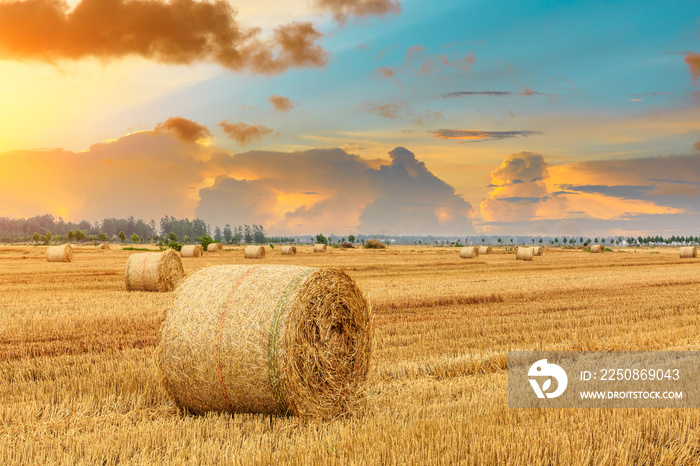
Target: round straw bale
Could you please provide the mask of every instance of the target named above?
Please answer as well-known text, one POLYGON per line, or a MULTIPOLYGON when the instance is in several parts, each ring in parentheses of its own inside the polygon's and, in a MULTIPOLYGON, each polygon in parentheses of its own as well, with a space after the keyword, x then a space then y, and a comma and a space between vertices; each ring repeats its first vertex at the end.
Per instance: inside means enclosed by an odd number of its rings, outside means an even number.
POLYGON ((516 260, 532 261, 533 260, 534 252, 533 248, 529 247, 518 247, 517 250, 516 256, 516 260))
POLYGON ((298 252, 297 251, 296 247, 292 245, 293 246, 283 246, 281 250, 281 254, 284 255, 294 255, 298 252))
POLYGON ((46 256, 48 262, 72 262, 73 258, 73 247, 69 244, 64 244, 59 246, 52 246, 47 249, 46 256))
POLYGON ((266 254, 266 250, 265 250, 264 246, 259 246, 253 245, 245 247, 244 256, 247 259, 264 259, 266 254))
POLYGON ((203 247, 200 245, 183 245, 180 252, 182 257, 199 257, 203 255, 203 247))
POLYGON ((480 255, 485 254, 491 254, 492 252, 492 248, 489 246, 479 246, 478 249, 478 251, 480 255))
POLYGON ((602 245, 592 245, 590 248, 590 252, 593 253, 604 253, 605 251, 605 247, 602 245))
POLYGON ((372 309, 352 279, 340 269, 274 265, 242 266, 237 264, 204 268, 187 278, 178 288, 161 326, 159 347, 156 354, 165 388, 177 405, 197 414, 213 411, 286 414, 331 418, 351 411, 362 398, 369 368, 373 333, 372 309))
POLYGON ((139 253, 130 255, 127 262, 125 276, 127 290, 132 291, 155 291, 164 292, 173 290, 184 276, 184 271, 180 255, 172 249, 168 249, 161 253, 139 253))
POLYGON ((689 246, 685 247, 681 247, 680 250, 680 258, 693 258, 697 257, 697 250, 696 246, 689 246))
POLYGON ((544 252, 544 251, 543 247, 539 246, 534 246, 536 247, 532 247, 534 256, 542 256, 544 252))
POLYGON ((474 258, 479 256, 479 249, 476 247, 470 246, 465 247, 461 248, 460 253, 460 258, 474 258))
POLYGON ((316 244, 315 243, 313 252, 317 253, 318 252, 325 252, 326 250, 326 245, 324 244, 316 244))
POLYGON ((216 252, 218 252, 223 250, 223 245, 220 243, 209 243, 207 247, 207 252, 211 253, 216 252))
POLYGON ((103 250, 109 250, 112 248, 106 243, 100 243, 102 244, 98 245, 98 249, 103 250))

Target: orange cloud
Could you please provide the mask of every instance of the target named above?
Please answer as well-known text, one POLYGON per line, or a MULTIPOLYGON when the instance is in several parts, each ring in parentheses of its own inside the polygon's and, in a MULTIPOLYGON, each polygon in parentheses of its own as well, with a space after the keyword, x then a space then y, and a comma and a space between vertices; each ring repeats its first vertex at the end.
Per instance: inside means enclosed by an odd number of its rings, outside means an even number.
POLYGON ((224 121, 219 124, 230 139, 231 139, 242 145, 246 145, 252 142, 262 140, 264 137, 273 132, 273 130, 263 125, 257 125, 255 126, 247 124, 243 122, 232 123, 224 121))
POLYGON ((690 52, 685 56, 684 60, 689 67, 689 70, 693 81, 696 86, 700 77, 700 54, 692 52, 690 52))
POLYGON ((320 9, 332 13, 335 20, 341 24, 345 23, 350 16, 360 17, 373 16, 382 16, 392 13, 396 14, 401 12, 401 6, 399 2, 395 0, 315 0, 316 6, 320 9))
POLYGON ((212 135, 208 128, 193 121, 179 117, 172 117, 163 122, 159 123, 154 130, 157 132, 166 133, 170 133, 182 141, 189 143, 194 143, 212 136, 212 135))
POLYGON ((205 61, 215 62, 227 68, 238 71, 244 69, 263 74, 278 74, 289 68, 320 67, 327 62, 327 53, 314 42, 322 36, 310 23, 293 23, 276 27, 272 40, 264 41, 258 38, 260 30, 243 28, 235 20, 236 11, 224 0, 203 1, 181 0, 170 2, 159 0, 82 0, 71 11, 63 0, 27 0, 0 3, 0 57, 22 60, 34 60, 52 62, 62 59, 75 60, 91 57, 114 59, 130 56, 138 56, 167 64, 189 64, 205 61))
POLYGON ((696 152, 700 152, 700 141, 696 142, 693 146, 693 147, 696 152))
POLYGON ((294 108, 294 106, 290 99, 286 97, 275 95, 271 95, 268 99, 272 104, 276 111, 287 112, 294 108))
POLYGON ((402 102, 397 104, 392 103, 379 105, 380 104, 370 104, 370 113, 378 114, 383 117, 393 119, 401 117, 402 112, 407 109, 407 104, 402 102))
POLYGON ((538 135, 543 133, 536 131, 489 131, 467 130, 439 129, 430 132, 435 138, 455 140, 460 140, 463 142, 476 142, 496 140, 520 137, 525 137, 533 135, 538 135))

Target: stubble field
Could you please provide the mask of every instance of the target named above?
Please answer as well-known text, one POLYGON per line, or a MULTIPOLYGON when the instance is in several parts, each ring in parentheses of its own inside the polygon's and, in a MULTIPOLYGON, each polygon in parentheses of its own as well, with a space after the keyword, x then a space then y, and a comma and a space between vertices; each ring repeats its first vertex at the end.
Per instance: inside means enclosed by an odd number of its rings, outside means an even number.
MULTIPOLYGON (((469 260, 460 259, 457 248, 391 247, 386 250, 330 250, 324 254, 314 254, 311 247, 300 247, 297 256, 281 256, 278 248, 269 251, 264 263, 340 267, 349 273, 373 303, 376 330, 371 381, 366 407, 351 417, 327 421, 245 414, 186 415, 175 409, 160 384, 153 357, 161 315, 174 293, 126 292, 123 272, 130 251, 100 251, 88 246, 76 248, 74 263, 46 263, 44 246, 0 246, 0 464, 107 464, 126 463, 263 464, 287 462, 293 464, 700 464, 700 411, 687 409, 508 409, 507 404, 507 351, 516 350, 699 350, 700 342, 700 259, 679 259, 677 249, 640 249, 594 255, 577 250, 549 250, 532 262, 515 261, 515 254, 502 252, 469 260)), ((211 265, 252 263, 243 259, 242 248, 183 260, 186 274, 211 265)))

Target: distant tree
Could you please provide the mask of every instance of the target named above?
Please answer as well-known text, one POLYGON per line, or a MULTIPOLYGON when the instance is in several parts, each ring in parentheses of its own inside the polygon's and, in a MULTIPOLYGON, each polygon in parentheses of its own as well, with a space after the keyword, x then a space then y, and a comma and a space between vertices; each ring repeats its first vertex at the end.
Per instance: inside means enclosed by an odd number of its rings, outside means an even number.
POLYGON ((513 238, 510 238, 511 245, 513 242, 513 238))
POLYGON ((125 235, 124 231, 120 231, 118 235, 119 240, 123 243, 126 241, 126 233, 125 235))
POLYGON ((540 238, 539 241, 540 244, 544 243, 543 242, 543 238, 540 238))
POLYGON ((140 237, 135 233, 133 233, 131 237, 131 241, 134 243, 138 243, 140 241, 140 237))
POLYGON ((594 244, 595 242, 597 245, 598 241, 598 239, 597 236, 594 240, 594 244))
POLYGON ((229 224, 226 224, 223 230, 223 238, 224 242, 228 243, 232 243, 233 234, 232 230, 229 224))
POLYGON ((80 242, 84 241, 86 237, 85 233, 81 230, 80 229, 76 229, 74 234, 76 242, 80 242))
POLYGON ((75 237, 75 236, 72 230, 69 230, 67 233, 67 238, 68 242, 72 243, 75 237))
POLYGON ((39 239, 39 234, 36 232, 35 231, 32 237, 32 241, 35 243, 38 243, 39 239))
POLYGON ((581 237, 580 239, 579 237, 579 242, 583 244, 584 243, 584 239, 581 237))
POLYGON ((482 239, 482 243, 485 243, 485 238, 482 237, 481 241, 482 239))
MULTIPOLYGON (((422 245, 422 240, 418 240, 418 244, 421 245, 422 245)), ((363 243, 364 245, 364 241, 363 239, 363 243)))
POLYGON ((172 242, 177 242, 178 239, 176 234, 174 232, 170 232, 168 236, 168 239, 172 242))
POLYGON ((604 244, 606 243, 606 239, 605 238, 601 238, 601 243, 604 244))
POLYGON ((328 240, 327 239, 323 234, 319 233, 320 234, 317 234, 315 239, 317 244, 328 244, 328 240))
POLYGON ((503 241, 502 240, 501 238, 498 238, 497 241, 499 244, 503 241))
POLYGON ((253 242, 256 244, 262 244, 266 242, 266 238, 264 229, 262 225, 259 225, 253 224, 253 229, 252 233, 253 237, 253 242))
POLYGON ((535 242, 535 240, 533 237, 532 240, 533 246, 535 242))
POLYGON ((44 235, 45 240, 45 244, 50 244, 52 236, 52 233, 48 230, 47 230, 44 235))
POLYGON ((102 242, 106 241, 107 238, 104 232, 101 231, 98 236, 99 241, 103 241, 102 242))
POLYGON ((562 240, 564 244, 567 244, 568 242, 568 240, 565 236, 562 240))
POLYGON ((249 244, 253 242, 253 237, 250 226, 246 224, 243 228, 243 239, 245 243, 249 244))
POLYGON ((554 239, 554 243, 558 245, 559 241, 558 237, 555 237, 554 239))
POLYGON ((186 235, 185 237, 184 235, 183 242, 186 244, 190 242, 191 241, 190 237, 186 235))
POLYGON ((356 239, 354 235, 352 235, 352 234, 348 236, 348 241, 351 243, 355 243, 355 239, 356 239))
POLYGON ((199 238, 199 240, 201 245, 204 250, 206 251, 210 243, 214 242, 210 235, 204 235, 199 238))
POLYGON ((222 239, 222 234, 221 229, 217 226, 216 225, 214 232, 214 240, 220 242, 222 239))

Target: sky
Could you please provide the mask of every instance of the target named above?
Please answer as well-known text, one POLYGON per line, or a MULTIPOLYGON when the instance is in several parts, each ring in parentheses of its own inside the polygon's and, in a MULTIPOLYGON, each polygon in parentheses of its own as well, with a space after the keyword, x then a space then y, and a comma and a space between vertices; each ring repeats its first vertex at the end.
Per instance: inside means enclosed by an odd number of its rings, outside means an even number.
POLYGON ((165 216, 203 219, 213 227, 257 223, 274 235, 335 234, 432 235, 667 235, 700 233, 700 2, 544 1, 294 0, 169 0, 0 0, 0 217, 23 218, 48 213, 72 221, 134 216, 147 221, 165 216))

